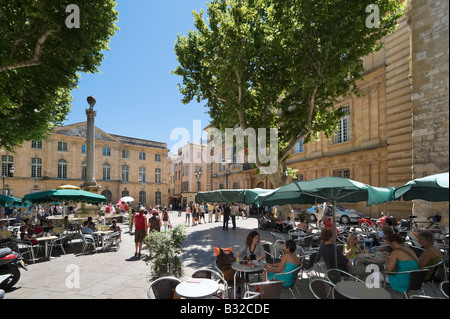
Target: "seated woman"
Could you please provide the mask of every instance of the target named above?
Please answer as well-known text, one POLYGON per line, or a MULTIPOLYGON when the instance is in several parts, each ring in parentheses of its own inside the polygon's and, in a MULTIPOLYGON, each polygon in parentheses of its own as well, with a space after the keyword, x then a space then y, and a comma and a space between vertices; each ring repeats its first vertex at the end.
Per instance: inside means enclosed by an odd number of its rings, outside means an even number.
MULTIPOLYGON (((285 244, 285 253, 282 257, 280 263, 271 264, 267 264, 263 267, 268 271, 264 273, 265 275, 265 280, 272 280, 276 273, 286 273, 291 271, 298 267, 300 263, 299 259, 295 253, 296 249, 296 243, 292 240, 287 240, 285 244)), ((284 281, 286 282, 282 285, 286 287, 291 286, 294 280, 295 272, 290 274, 277 276, 276 280, 284 281)))
MULTIPOLYGON (((419 258, 419 265, 421 268, 428 267, 435 265, 442 261, 444 257, 440 249, 434 246, 434 236, 432 232, 428 231, 424 231, 419 233, 418 240, 420 244, 424 250, 422 254, 419 258)), ((434 272, 431 269, 425 279, 425 281, 429 280, 434 272)))
POLYGON ((31 242, 32 245, 36 245, 39 243, 33 237, 32 239, 32 235, 29 235, 27 231, 28 231, 28 227, 25 225, 24 225, 20 227, 20 239, 22 240, 31 242))
MULTIPOLYGON (((390 255, 384 252, 384 256, 386 263, 386 270, 389 272, 402 272, 414 270, 419 270, 419 261, 414 251, 404 245, 403 237, 399 234, 389 234, 386 239, 393 250, 390 255)), ((389 274, 388 281, 392 289, 401 292, 405 292, 409 289, 410 274, 406 273, 407 274, 389 274)))
POLYGON ((260 242, 260 237, 258 232, 256 231, 251 231, 247 236, 245 244, 245 246, 236 254, 240 257, 249 261, 254 260, 258 261, 266 258, 265 250, 263 248, 260 242))

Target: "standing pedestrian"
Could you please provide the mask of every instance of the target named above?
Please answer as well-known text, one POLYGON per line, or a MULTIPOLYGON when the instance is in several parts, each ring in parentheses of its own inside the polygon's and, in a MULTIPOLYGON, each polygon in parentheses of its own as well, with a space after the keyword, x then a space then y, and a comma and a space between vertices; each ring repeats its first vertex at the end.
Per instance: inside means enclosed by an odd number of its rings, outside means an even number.
POLYGON ((191 221, 191 207, 188 205, 186 205, 185 216, 185 223, 189 228, 189 225, 191 221))
POLYGON ((236 216, 238 213, 238 208, 236 203, 234 203, 231 207, 231 212, 230 214, 232 222, 232 226, 233 226, 232 228, 233 230, 236 229, 236 216))
POLYGON ((208 215, 208 222, 211 223, 213 222, 212 219, 214 208, 210 203, 205 204, 207 205, 208 211, 207 209, 208 215))
POLYGON ((220 220, 220 209, 218 204, 216 203, 214 203, 214 208, 215 222, 219 222, 220 220))
POLYGON ((135 257, 140 258, 141 256, 142 243, 146 235, 147 229, 147 219, 145 213, 144 215, 145 209, 144 207, 140 207, 138 213, 134 215, 135 233, 135 257))
POLYGON ((228 224, 230 216, 231 211, 230 207, 228 203, 226 203, 223 212, 223 218, 224 216, 223 225, 223 230, 227 230, 228 232, 228 224))
POLYGON ((170 221, 169 214, 166 208, 164 206, 162 214, 162 220, 164 228, 164 231, 167 231, 168 226, 170 221))
POLYGON ((152 211, 152 215, 149 219, 149 231, 155 231, 160 232, 160 231, 162 224, 161 220, 158 213, 157 209, 153 209, 152 211))

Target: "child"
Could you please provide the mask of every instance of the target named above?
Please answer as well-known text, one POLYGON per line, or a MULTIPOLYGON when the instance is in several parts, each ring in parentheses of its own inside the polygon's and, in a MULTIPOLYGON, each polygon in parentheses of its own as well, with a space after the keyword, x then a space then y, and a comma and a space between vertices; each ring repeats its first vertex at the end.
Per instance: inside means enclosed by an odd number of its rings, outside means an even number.
POLYGON ((346 257, 350 260, 351 260, 354 265, 362 265, 362 261, 358 259, 356 259, 358 253, 363 253, 362 249, 359 247, 358 242, 356 235, 352 234, 348 237, 346 245, 345 243, 344 246, 344 253, 346 257))

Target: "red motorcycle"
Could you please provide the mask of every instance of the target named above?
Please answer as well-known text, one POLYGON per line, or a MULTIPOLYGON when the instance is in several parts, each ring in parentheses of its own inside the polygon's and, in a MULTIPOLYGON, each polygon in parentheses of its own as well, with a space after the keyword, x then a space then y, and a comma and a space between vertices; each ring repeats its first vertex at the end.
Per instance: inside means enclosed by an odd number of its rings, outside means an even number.
POLYGON ((0 280, 0 289, 7 290, 14 286, 19 280, 21 275, 19 268, 20 267, 26 270, 28 270, 19 254, 13 251, 9 248, 2 248, 0 251, 0 278, 3 278, 4 281, 0 280))

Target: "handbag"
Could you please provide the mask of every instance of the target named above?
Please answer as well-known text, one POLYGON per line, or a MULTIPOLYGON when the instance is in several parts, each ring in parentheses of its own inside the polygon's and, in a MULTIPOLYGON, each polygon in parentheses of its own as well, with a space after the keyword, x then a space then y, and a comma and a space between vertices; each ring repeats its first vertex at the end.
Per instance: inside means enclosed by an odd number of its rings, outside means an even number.
POLYGON ((172 229, 172 225, 170 221, 169 220, 169 224, 168 222, 169 229, 172 229))

